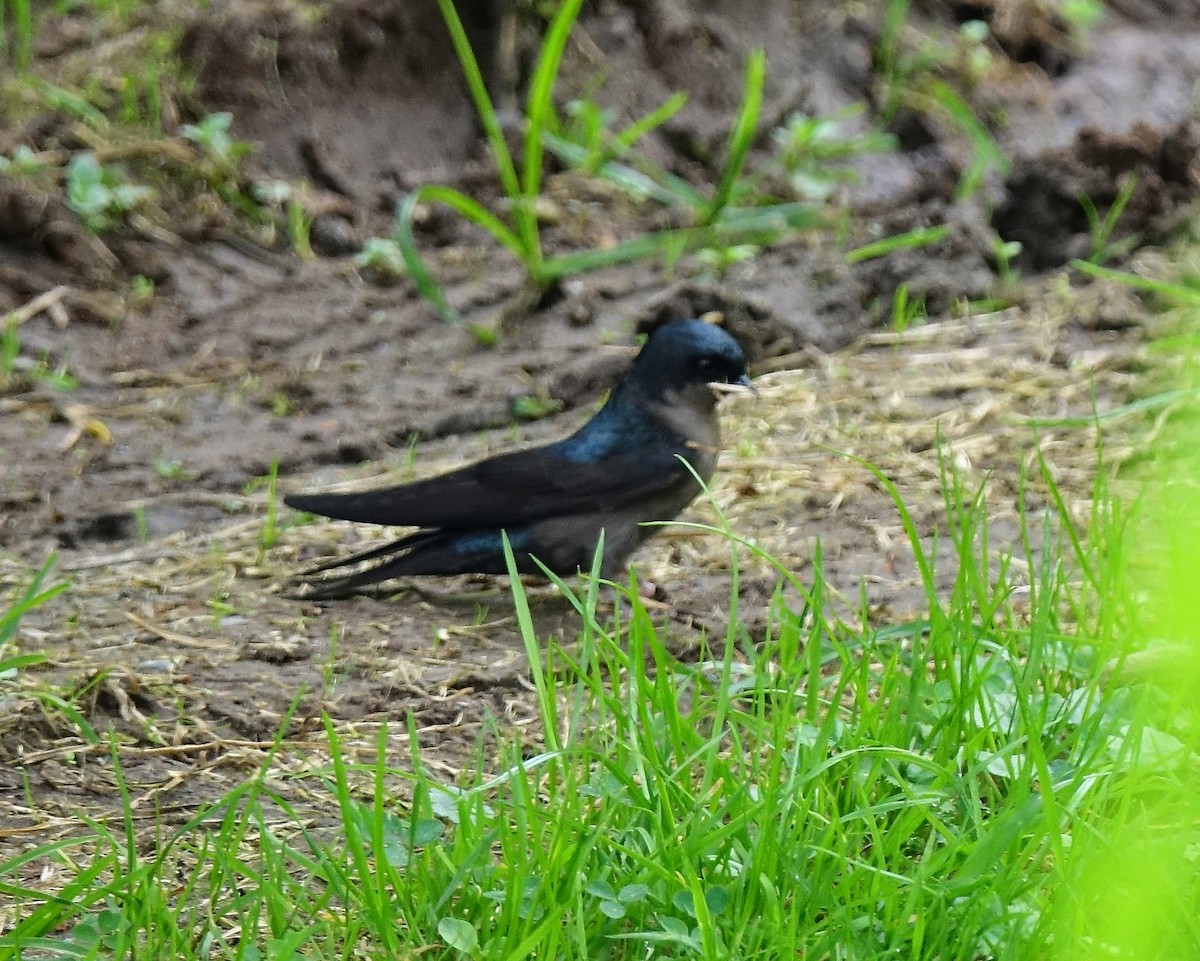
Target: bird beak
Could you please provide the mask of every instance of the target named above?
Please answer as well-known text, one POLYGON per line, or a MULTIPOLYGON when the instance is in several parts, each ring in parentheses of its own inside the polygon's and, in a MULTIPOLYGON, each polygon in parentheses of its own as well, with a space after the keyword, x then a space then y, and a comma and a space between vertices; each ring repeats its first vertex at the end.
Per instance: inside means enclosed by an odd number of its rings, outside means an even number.
POLYGON ((707 385, 715 391, 722 394, 737 394, 750 393, 758 397, 758 391, 748 376, 744 374, 734 382, 711 382, 707 385))

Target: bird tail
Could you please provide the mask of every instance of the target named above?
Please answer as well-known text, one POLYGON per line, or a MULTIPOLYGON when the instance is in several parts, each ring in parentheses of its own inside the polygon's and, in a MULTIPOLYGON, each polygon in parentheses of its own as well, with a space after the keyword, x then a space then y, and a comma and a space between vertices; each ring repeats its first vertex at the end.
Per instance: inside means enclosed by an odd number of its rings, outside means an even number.
MULTIPOLYGON (((297 576, 294 584, 304 592, 296 596, 313 600, 331 600, 349 596, 368 586, 396 577, 418 575, 456 575, 466 573, 504 574, 507 570, 503 554, 495 549, 501 533, 467 532, 425 529, 379 547, 308 569, 297 576), (381 559, 381 563, 332 578, 313 577, 326 572, 381 559)), ((518 557, 518 568, 524 571, 532 562, 525 563, 525 557, 518 557)))
POLYGON ((337 559, 304 570, 298 573, 298 577, 307 579, 314 575, 344 567, 350 566, 411 549, 421 543, 432 540, 443 533, 436 530, 422 530, 383 545, 345 558, 337 559))
POLYGON ((293 577, 293 585, 303 593, 296 595, 309 600, 328 600, 344 598, 357 592, 362 588, 402 574, 418 572, 412 570, 414 549, 444 536, 444 532, 436 530, 423 530, 372 549, 305 569, 293 577), (381 563, 351 573, 329 578, 313 576, 379 559, 389 558, 381 563))
POLYGON ((406 558, 400 557, 384 563, 342 576, 330 578, 311 579, 307 577, 299 577, 292 583, 297 592, 292 595, 299 599, 320 601, 341 599, 354 595, 366 587, 406 573, 398 569, 406 558))

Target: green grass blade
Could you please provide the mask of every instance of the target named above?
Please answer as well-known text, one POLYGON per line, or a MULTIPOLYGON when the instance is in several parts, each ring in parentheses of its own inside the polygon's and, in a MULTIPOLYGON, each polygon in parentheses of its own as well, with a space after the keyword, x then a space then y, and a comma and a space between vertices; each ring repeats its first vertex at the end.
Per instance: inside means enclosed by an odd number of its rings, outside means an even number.
POLYGON ((104 114, 83 97, 71 91, 48 82, 37 77, 30 77, 28 81, 50 108, 57 110, 61 110, 75 117, 97 130, 107 130, 108 121, 104 114))
POLYGON ((1200 388, 1170 390, 1137 400, 1106 411, 1099 411, 1089 416, 1057 418, 1029 418, 1019 421, 1027 426, 1037 428, 1045 427, 1074 428, 1090 427, 1107 421, 1116 420, 1132 415, 1160 409, 1182 401, 1200 397, 1200 388))
POLYGON ((931 245, 939 242, 949 235, 949 225, 939 225, 934 227, 920 228, 863 245, 846 253, 845 258, 848 263, 856 263, 888 255, 899 250, 910 249, 931 245))
POLYGON ((623 154, 648 133, 660 126, 679 112, 689 99, 686 93, 676 92, 657 108, 629 125, 614 137, 611 147, 617 157, 623 154))
POLYGON ((394 230, 394 237, 408 273, 421 295, 431 304, 442 319, 450 323, 457 323, 460 318, 458 313, 447 300, 441 287, 420 255, 412 228, 412 216, 420 197, 420 191, 414 191, 403 200, 397 211, 394 230))
POLYGON ((438 4, 449 31, 456 54, 461 64, 469 91, 485 134, 491 147, 503 188, 510 199, 515 200, 521 193, 517 172, 500 123, 469 40, 452 0, 438 0, 438 4))
POLYGON ((765 77, 765 54, 760 48, 751 53, 746 66, 743 100, 729 140, 726 163, 719 179, 715 193, 705 212, 704 223, 713 223, 730 203, 754 139, 762 102, 763 88, 765 77))
POLYGON ((33 57, 34 28, 32 10, 32 0, 12 0, 8 3, 0 1, 0 52, 3 52, 5 35, 4 16, 5 8, 9 7, 13 36, 13 63, 19 74, 29 70, 33 57))
POLYGON ((1190 306, 1200 307, 1200 289, 1104 267, 1087 261, 1076 259, 1071 262, 1072 267, 1090 276, 1118 281, 1132 288, 1149 293, 1190 306))
MULTIPOLYGON (((636 197, 646 197, 668 205, 676 205, 696 209, 704 206, 705 198, 689 184, 665 171, 657 170, 651 175, 616 161, 610 160, 600 164, 594 174, 615 184, 636 197)), ((578 169, 587 170, 591 155, 588 148, 551 133, 545 133, 544 138, 545 147, 564 162, 578 169)))
POLYGON ((440 185, 427 185, 416 190, 418 200, 439 203, 449 207, 466 219, 489 233, 516 256, 523 259, 525 251, 522 239, 499 218, 480 203, 457 189, 440 185))
POLYGON ((522 260, 525 254, 523 242, 506 224, 477 201, 456 189, 441 185, 426 185, 410 193, 401 204, 397 212, 395 228, 395 238, 406 268, 420 292, 446 321, 455 322, 460 317, 446 299, 443 291, 419 254, 412 228, 412 218, 417 204, 423 201, 441 203, 488 232, 500 243, 522 260))
POLYGON ((549 277, 564 276, 649 257, 675 255, 699 249, 745 243, 768 244, 791 232, 809 229, 824 224, 823 214, 808 205, 798 203, 742 210, 730 210, 715 224, 692 228, 662 231, 637 237, 606 250, 589 250, 548 258, 543 268, 549 277))
POLYGON ((525 260, 535 281, 542 281, 540 273, 541 255, 534 201, 540 191, 543 153, 543 135, 554 127, 554 113, 553 94, 566 44, 583 0, 564 0, 557 10, 543 39, 529 90, 521 188, 524 203, 514 209, 514 218, 526 249, 525 260))
POLYGON ((507 532, 502 532, 505 557, 518 624, 534 681, 540 712, 543 719, 544 735, 547 751, 554 752, 560 750, 558 739, 557 710, 555 700, 543 666, 540 642, 533 625, 527 597, 522 585, 507 532))
POLYGON ((57 555, 52 553, 47 558, 40 569, 34 574, 28 586, 0 615, 0 646, 14 637, 18 625, 23 616, 32 610, 48 602, 68 588, 68 582, 61 582, 43 590, 42 586, 46 580, 57 560, 57 555))
POLYGON ((986 127, 966 101, 944 81, 934 79, 931 83, 928 94, 908 94, 917 108, 932 113, 940 110, 964 133, 972 147, 971 159, 962 174, 955 192, 955 199, 960 200, 970 196, 981 186, 984 177, 990 168, 994 168, 1004 176, 1011 170, 1011 162, 998 145, 986 127))

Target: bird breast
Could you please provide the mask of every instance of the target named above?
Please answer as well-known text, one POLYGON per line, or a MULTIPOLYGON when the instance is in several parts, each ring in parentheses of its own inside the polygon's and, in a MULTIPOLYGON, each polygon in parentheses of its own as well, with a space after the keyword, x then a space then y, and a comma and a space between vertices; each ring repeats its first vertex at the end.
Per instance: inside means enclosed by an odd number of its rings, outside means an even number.
POLYGON ((720 430, 714 395, 706 385, 701 384, 678 391, 667 391, 659 402, 652 405, 653 416, 668 432, 679 440, 693 469, 707 483, 715 471, 720 445, 720 430))

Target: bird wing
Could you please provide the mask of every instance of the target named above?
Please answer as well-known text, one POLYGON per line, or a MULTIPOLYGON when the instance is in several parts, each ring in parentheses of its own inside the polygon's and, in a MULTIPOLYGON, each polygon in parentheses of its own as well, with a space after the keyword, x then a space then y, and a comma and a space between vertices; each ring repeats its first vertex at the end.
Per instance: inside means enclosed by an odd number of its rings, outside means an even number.
POLYGON ((673 444, 645 445, 596 460, 583 462, 565 457, 552 446, 504 454, 440 476, 418 482, 365 492, 292 495, 285 499, 288 506, 334 518, 358 522, 448 530, 508 526, 579 511, 621 508, 644 498, 650 499, 680 484, 694 482, 686 466, 675 455, 685 453, 673 444))

